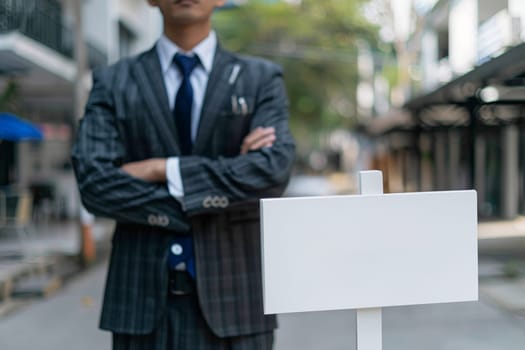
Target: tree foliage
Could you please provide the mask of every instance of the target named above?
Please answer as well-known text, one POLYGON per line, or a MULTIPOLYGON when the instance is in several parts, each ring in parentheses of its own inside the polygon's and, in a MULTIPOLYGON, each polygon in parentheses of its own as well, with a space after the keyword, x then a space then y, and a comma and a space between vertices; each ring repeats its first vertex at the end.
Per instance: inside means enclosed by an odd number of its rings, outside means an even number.
POLYGON ((355 93, 357 81, 357 47, 360 41, 365 41, 375 47, 377 29, 363 17, 362 8, 368 0, 302 0, 299 4, 295 5, 280 1, 271 2, 259 0, 253 0, 238 8, 218 12, 214 19, 214 25, 219 34, 223 46, 231 50, 243 53, 266 57, 283 65, 290 103, 292 129, 301 147, 309 149, 315 147, 320 133, 339 127, 350 127, 355 119, 355 93))
POLYGON ((12 111, 16 110, 15 101, 18 94, 18 85, 12 80, 8 80, 6 85, 2 91, 0 91, 0 112, 12 111))

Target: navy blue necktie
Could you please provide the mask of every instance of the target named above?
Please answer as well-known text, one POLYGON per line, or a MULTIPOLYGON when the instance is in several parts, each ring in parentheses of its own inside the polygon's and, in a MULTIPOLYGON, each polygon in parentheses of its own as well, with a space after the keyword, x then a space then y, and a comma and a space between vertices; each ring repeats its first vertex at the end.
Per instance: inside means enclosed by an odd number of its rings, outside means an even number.
POLYGON ((177 93, 175 101, 174 113, 182 155, 187 155, 191 154, 193 143, 191 137, 191 122, 193 98, 193 90, 190 81, 190 76, 195 67, 199 64, 199 60, 198 56, 188 56, 177 53, 174 57, 173 61, 177 66, 182 75, 182 82, 177 93))
MULTIPOLYGON (((190 82, 190 76, 195 67, 199 64, 199 59, 196 55, 192 56, 183 55, 178 53, 174 57, 174 61, 182 75, 182 82, 176 95, 174 111, 173 112, 177 128, 182 155, 190 155, 192 150, 191 127, 193 96, 193 89, 190 82)), ((176 269, 181 263, 185 263, 186 269, 191 276, 195 279, 195 268, 193 246, 193 241, 190 235, 187 237, 179 237, 171 242, 171 247, 169 252, 168 263, 170 269, 176 269)))

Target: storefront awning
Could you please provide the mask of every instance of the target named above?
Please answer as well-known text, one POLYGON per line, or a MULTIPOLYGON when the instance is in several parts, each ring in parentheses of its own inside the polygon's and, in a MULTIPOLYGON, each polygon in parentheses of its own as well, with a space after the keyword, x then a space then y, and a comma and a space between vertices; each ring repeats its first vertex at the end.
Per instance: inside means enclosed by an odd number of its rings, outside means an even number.
POLYGON ((43 140, 43 135, 39 128, 28 122, 14 115, 7 113, 0 113, 0 140, 12 141, 33 140, 43 140))
POLYGON ((435 105, 462 105, 468 103, 471 98, 479 98, 478 93, 484 88, 490 86, 499 87, 508 94, 511 98, 507 99, 502 94, 497 100, 487 101, 489 103, 511 103, 522 102, 521 96, 525 97, 525 93, 518 93, 525 85, 525 42, 510 49, 501 55, 475 68, 471 71, 465 74, 429 93, 415 98, 405 104, 405 108, 412 111, 419 110, 435 105))

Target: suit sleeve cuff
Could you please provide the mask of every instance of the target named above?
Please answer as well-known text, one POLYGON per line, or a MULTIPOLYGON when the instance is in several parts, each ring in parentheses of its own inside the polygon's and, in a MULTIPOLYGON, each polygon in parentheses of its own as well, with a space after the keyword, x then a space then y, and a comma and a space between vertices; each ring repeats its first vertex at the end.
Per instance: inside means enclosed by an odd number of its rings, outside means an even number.
POLYGON ((179 162, 179 157, 171 157, 167 159, 166 170, 166 174, 168 190, 171 196, 178 200, 181 204, 184 196, 184 191, 180 169, 179 162))

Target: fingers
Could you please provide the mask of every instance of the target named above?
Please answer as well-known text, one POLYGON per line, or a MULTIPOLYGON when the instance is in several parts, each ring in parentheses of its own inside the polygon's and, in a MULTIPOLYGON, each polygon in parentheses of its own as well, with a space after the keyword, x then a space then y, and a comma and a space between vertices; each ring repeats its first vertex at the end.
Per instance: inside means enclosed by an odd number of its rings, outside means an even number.
POLYGON ((241 147, 241 154, 245 154, 250 151, 257 150, 266 147, 270 147, 276 139, 275 132, 275 128, 271 127, 265 128, 260 127, 255 129, 246 136, 241 147))
POLYGON ((275 129, 272 127, 265 128, 261 127, 258 127, 250 132, 245 138, 243 144, 243 145, 247 144, 251 144, 259 139, 275 133, 275 129))
POLYGON ((260 149, 265 147, 269 147, 273 145, 273 143, 276 139, 275 135, 272 134, 263 138, 259 139, 253 143, 249 146, 245 153, 249 152, 247 151, 252 151, 260 149))

